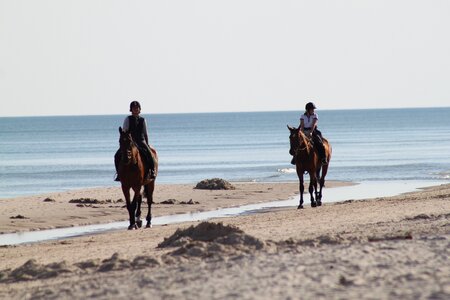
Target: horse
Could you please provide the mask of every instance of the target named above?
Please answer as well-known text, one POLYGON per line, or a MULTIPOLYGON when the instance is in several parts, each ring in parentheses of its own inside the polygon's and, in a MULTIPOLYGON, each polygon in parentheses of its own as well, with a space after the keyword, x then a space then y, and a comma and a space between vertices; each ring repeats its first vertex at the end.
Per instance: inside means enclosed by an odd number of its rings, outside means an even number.
MULTIPOLYGON (((296 171, 299 179, 300 201, 298 208, 299 209, 303 208, 304 181, 303 176, 307 171, 310 177, 309 190, 311 201, 311 207, 322 206, 322 190, 325 185, 325 179, 328 169, 328 165, 322 165, 318 154, 314 147, 311 139, 307 137, 299 128, 291 127, 288 124, 288 128, 290 132, 290 148, 289 153, 295 156, 296 164, 296 171), (320 187, 319 192, 317 189, 317 184, 318 180, 320 187), (313 193, 313 192, 315 192, 315 199, 313 193)), ((330 162, 332 150, 330 143, 323 137, 323 142, 328 163, 330 162)))
MULTIPOLYGON (((156 177, 150 180, 144 181, 145 170, 145 166, 140 154, 137 146, 133 141, 130 133, 122 130, 121 126, 119 128, 120 137, 119 140, 121 157, 118 169, 118 174, 120 179, 122 191, 126 200, 127 209, 129 214, 129 218, 130 224, 128 228, 130 230, 142 227, 141 214, 141 206, 142 200, 141 189, 144 185, 144 195, 146 196, 148 205, 148 213, 146 219, 147 223, 146 228, 151 228, 151 206, 153 202, 153 195, 156 177), (133 200, 130 202, 130 189, 133 189, 134 193, 133 200)), ((157 173, 158 165, 158 156, 156 150, 150 147, 155 163, 155 174, 157 173)))

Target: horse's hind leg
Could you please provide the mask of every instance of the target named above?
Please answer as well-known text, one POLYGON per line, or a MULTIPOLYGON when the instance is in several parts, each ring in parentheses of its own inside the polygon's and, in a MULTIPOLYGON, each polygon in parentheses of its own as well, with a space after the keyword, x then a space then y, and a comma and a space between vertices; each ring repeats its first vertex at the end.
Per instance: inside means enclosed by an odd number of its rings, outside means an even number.
POLYGON ((321 202, 322 196, 322 179, 320 179, 320 167, 319 169, 316 173, 316 177, 318 180, 319 178, 319 188, 318 189, 316 184, 316 198, 317 206, 321 206, 322 204, 322 200, 321 202))
POLYGON ((146 228, 150 228, 152 227, 151 222, 152 215, 151 214, 151 208, 153 201, 153 195, 155 183, 154 180, 152 182, 144 187, 145 193, 147 199, 148 209, 148 213, 146 219, 147 221, 146 228))
POLYGON ((320 178, 319 183, 319 190, 316 197, 318 207, 319 206, 323 205, 322 204, 322 191, 324 184, 324 178, 322 178, 324 177, 320 178))
MULTIPOLYGON (((325 177, 327 173, 328 165, 324 165, 323 167, 322 165, 322 173, 320 177, 318 175, 319 181, 319 185, 318 202, 318 206, 320 200, 320 206, 322 203, 322 190, 325 185, 325 177)), ((320 173, 320 172, 321 171, 317 172, 320 173)))
POLYGON ((136 218, 136 224, 138 228, 140 228, 142 227, 141 212, 142 196, 139 192, 138 198, 137 196, 137 201, 136 218))
POLYGON ((316 178, 312 175, 311 174, 310 179, 309 190, 311 203, 311 207, 316 207, 317 205, 317 203, 314 198, 314 192, 317 191, 317 182, 316 178))
POLYGON ((298 207, 296 208, 301 209, 303 208, 303 201, 304 185, 303 175, 299 175, 299 185, 300 197, 300 201, 298 207))

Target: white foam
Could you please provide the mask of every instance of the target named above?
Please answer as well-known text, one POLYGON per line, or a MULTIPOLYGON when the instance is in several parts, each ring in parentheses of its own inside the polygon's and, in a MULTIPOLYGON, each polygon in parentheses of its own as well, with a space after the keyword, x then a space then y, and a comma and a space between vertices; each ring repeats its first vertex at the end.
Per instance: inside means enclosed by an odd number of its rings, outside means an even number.
POLYGON ((277 171, 281 173, 289 174, 297 172, 296 171, 296 169, 294 168, 284 168, 282 169, 278 169, 277 171))

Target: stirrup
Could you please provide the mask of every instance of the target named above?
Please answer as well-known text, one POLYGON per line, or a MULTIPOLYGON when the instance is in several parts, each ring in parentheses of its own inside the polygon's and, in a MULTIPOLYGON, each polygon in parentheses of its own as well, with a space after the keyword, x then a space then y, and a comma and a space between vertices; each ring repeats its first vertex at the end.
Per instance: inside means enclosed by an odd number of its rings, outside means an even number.
POLYGON ((146 174, 145 179, 145 181, 149 181, 155 179, 156 177, 155 173, 152 169, 152 171, 150 171, 146 174))

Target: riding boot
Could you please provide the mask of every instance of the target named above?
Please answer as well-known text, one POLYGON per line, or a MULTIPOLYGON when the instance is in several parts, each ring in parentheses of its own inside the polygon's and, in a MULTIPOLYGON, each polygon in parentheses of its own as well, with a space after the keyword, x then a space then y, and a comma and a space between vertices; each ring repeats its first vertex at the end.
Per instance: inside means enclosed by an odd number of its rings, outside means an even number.
POLYGON ((118 169, 121 157, 120 156, 120 150, 117 150, 117 151, 114 157, 115 167, 117 176, 116 177, 114 180, 115 181, 120 181, 120 179, 118 173, 118 169))
POLYGON ((156 179, 156 174, 153 159, 150 159, 149 163, 148 161, 148 166, 149 166, 146 170, 146 177, 145 175, 146 180, 156 179))
POLYGON ((148 161, 149 171, 149 175, 150 179, 152 179, 156 178, 155 162, 151 151, 149 147, 150 152, 149 150, 148 154, 149 153, 148 161))
POLYGON ((319 156, 321 160, 322 165, 326 165, 328 164, 325 152, 325 149, 322 143, 317 143, 318 153, 319 151, 319 156))
POLYGON ((149 181, 150 180, 155 179, 156 175, 155 177, 155 173, 153 169, 148 169, 146 172, 144 179, 145 177, 145 181, 149 181))

